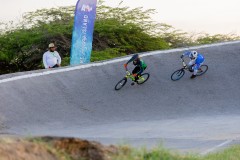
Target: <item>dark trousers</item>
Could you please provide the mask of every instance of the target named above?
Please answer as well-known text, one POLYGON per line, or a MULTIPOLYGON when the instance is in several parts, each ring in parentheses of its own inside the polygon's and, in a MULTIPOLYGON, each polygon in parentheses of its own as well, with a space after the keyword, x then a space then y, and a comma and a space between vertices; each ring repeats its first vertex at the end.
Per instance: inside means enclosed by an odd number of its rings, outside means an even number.
POLYGON ((137 66, 133 69, 132 74, 135 74, 139 72, 140 71, 140 67, 138 66, 137 66))
POLYGON ((56 65, 55 65, 52 67, 50 68, 58 68, 59 67, 57 63, 56 65))
MULTIPOLYGON (((137 66, 133 69, 132 74, 134 74, 138 73, 138 74, 135 79, 135 81, 138 80, 138 76, 142 74, 142 73, 143 72, 139 73, 141 69, 139 66, 137 66)), ((143 71, 147 68, 146 67, 142 69, 144 70, 143 71)))

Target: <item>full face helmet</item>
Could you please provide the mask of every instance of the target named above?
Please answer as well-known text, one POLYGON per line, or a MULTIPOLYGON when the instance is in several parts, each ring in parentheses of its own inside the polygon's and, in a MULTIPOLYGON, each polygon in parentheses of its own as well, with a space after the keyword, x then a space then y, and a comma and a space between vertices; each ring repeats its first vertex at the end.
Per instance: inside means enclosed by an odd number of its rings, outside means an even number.
POLYGON ((137 65, 137 59, 133 61, 133 65, 137 65))
POLYGON ((133 61, 133 65, 137 65, 140 60, 140 59, 138 54, 134 55, 136 56, 134 60, 133 61))
POLYGON ((188 56, 192 59, 196 59, 198 55, 197 51, 191 51, 190 55, 188 56))

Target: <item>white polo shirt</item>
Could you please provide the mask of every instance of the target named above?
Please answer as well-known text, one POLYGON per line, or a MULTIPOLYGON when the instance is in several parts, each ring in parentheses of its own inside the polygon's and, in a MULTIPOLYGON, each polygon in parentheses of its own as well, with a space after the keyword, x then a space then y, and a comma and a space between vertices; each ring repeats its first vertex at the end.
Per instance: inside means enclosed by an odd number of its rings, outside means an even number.
POLYGON ((58 52, 56 51, 52 52, 48 51, 44 53, 43 56, 43 63, 45 68, 53 67, 53 66, 57 64, 61 64, 61 58, 58 52))

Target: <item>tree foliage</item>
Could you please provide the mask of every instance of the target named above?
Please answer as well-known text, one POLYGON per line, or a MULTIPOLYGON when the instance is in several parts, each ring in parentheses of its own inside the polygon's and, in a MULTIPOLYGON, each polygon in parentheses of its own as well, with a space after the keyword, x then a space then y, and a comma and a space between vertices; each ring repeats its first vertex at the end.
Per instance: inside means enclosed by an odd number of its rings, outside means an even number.
POLYGON ((211 35, 207 34, 202 34, 204 35, 199 36, 196 41, 197 41, 198 44, 209 44, 218 42, 227 41, 235 40, 239 39, 239 36, 237 36, 233 34, 222 35, 222 34, 211 35))

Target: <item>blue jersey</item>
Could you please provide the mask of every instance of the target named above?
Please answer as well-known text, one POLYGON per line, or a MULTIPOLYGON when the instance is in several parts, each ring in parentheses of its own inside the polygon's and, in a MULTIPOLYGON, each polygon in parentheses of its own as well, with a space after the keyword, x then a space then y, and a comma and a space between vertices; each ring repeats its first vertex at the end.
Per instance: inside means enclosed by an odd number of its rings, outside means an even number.
MULTIPOLYGON (((204 58, 202 54, 198 53, 198 55, 195 61, 195 64, 199 64, 203 63, 205 59, 204 58)), ((192 52, 188 51, 186 52, 182 55, 187 56, 190 58, 190 53, 192 52)))
POLYGON ((204 58, 202 54, 198 54, 197 58, 195 62, 196 64, 200 64, 204 62, 204 58))

